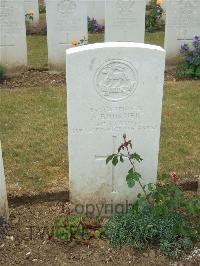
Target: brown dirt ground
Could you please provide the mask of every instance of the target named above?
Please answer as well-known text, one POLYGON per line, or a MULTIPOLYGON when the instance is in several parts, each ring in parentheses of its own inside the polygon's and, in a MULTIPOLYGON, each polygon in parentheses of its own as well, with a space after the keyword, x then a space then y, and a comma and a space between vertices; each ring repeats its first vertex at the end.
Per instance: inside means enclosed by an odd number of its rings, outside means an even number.
POLYGON ((129 265, 136 265, 140 266, 145 265, 174 265, 179 266, 188 265, 199 265, 200 259, 198 256, 192 256, 188 261, 188 256, 179 261, 170 260, 170 259, 163 256, 157 248, 148 249, 141 252, 129 247, 123 248, 113 248, 105 239, 93 240, 81 243, 74 242, 67 244, 53 240, 49 240, 49 229, 56 218, 68 214, 70 208, 69 203, 63 203, 56 201, 52 202, 47 202, 15 206, 14 205, 10 206, 10 222, 12 226, 4 240, 0 241, 0 265, 73 265, 129 265), (30 227, 32 227, 32 235, 31 231, 30 227))
MULTIPOLYGON (((56 86, 65 85, 65 74, 63 71, 62 73, 50 72, 49 71, 47 67, 30 67, 28 68, 22 72, 16 75, 8 77, 6 81, 0 82, 0 89, 15 89, 19 88, 36 87, 42 87, 52 85, 56 86)), ((165 80, 176 80, 175 75, 175 71, 174 69, 170 69, 166 71, 165 76, 165 80)))
POLYGON ((50 72, 49 73, 48 68, 40 68, 36 67, 38 68, 29 68, 27 69, 23 72, 14 76, 11 76, 1 83, 0 84, 0 88, 3 89, 15 89, 19 88, 36 87, 43 87, 51 85, 56 86, 61 86, 65 84, 65 73, 56 73, 50 72))

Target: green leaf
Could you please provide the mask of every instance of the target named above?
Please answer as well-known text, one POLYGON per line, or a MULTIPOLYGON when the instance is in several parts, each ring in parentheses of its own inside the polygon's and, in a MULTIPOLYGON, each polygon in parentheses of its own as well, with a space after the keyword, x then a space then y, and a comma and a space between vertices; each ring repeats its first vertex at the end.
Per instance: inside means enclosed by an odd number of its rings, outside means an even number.
POLYGON ((133 172, 133 168, 130 168, 128 172, 129 174, 133 174, 134 170, 133 172))
POLYGON ((139 162, 141 162, 143 160, 140 156, 139 154, 135 153, 130 155, 130 159, 134 159, 139 162))
POLYGON ((118 157, 119 156, 115 155, 112 160, 112 163, 115 167, 117 165, 118 161, 118 157))
POLYGON ((135 181, 140 181, 138 180, 142 177, 141 176, 139 173, 135 172, 133 173, 133 177, 135 181))
POLYGON ((132 174, 128 174, 126 178, 127 183, 129 188, 131 188, 135 186, 135 181, 132 174))
POLYGON ((123 163, 124 161, 122 154, 120 157, 120 162, 123 163))
POLYGON ((127 183, 130 188, 132 188, 135 184, 135 182, 140 181, 138 180, 142 177, 141 176, 139 173, 135 172, 133 172, 133 169, 130 169, 128 174, 126 178, 127 183))
POLYGON ((109 156, 106 158, 106 164, 107 164, 112 160, 115 155, 116 154, 113 154, 109 156))
POLYGON ((155 185, 151 183, 147 184, 147 186, 149 191, 153 191, 155 189, 155 185))

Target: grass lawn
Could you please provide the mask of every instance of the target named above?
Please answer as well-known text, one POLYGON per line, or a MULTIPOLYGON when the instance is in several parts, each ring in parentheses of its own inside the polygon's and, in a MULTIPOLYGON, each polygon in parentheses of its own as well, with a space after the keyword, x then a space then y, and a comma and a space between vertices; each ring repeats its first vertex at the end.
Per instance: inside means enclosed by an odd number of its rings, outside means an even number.
POLYGON ((34 35, 28 35, 27 38, 27 43, 28 59, 28 63, 29 65, 40 66, 47 66, 48 64, 48 59, 47 42, 47 38, 46 36, 34 35))
MULTIPOLYGON (((48 62, 47 41, 47 37, 45 36, 33 35, 29 35, 27 36, 28 56, 28 62, 30 65, 39 66, 47 66, 48 62)), ((164 42, 164 32, 157 32, 155 33, 146 33, 145 39, 145 43, 153 44, 161 46, 163 46, 164 42)), ((104 41, 104 35, 102 34, 91 34, 93 35, 89 35, 89 43, 102 42, 104 41)))
POLYGON ((67 162, 66 151, 67 147, 66 142, 66 116, 65 95, 64 88, 42 87, 43 88, 32 89, 22 88, 18 90, 1 90, 0 121, 1 126, 0 137, 2 141, 5 169, 8 185, 8 191, 13 194, 17 193, 30 192, 45 190, 50 191, 56 189, 57 186, 64 189, 67 185, 67 162))
MULTIPOLYGON (((1 126, 0 137, 2 141, 3 150, 5 165, 5 170, 8 186, 8 191, 13 194, 18 194, 26 192, 32 193, 42 191, 50 191, 67 189, 68 183, 67 146, 66 135, 67 131, 66 118, 66 98, 64 86, 58 87, 47 87, 36 88, 22 88, 14 90, 1 90, 0 121, 1 126)), ((167 81, 165 85, 164 105, 163 109, 159 166, 159 172, 168 172, 174 170, 184 177, 185 173, 199 174, 200 128, 199 118, 200 116, 199 102, 200 92, 200 81, 193 81, 177 82, 167 81)))

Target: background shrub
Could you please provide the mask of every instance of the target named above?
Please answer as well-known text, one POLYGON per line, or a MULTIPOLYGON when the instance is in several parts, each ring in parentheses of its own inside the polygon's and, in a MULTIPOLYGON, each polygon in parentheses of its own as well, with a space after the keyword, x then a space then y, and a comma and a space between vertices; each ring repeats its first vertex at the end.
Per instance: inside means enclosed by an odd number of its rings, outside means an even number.
POLYGON ((41 21, 33 24, 28 21, 26 23, 26 34, 29 35, 33 34, 40 35, 47 35, 47 26, 46 21, 41 21))
POLYGON ((6 70, 1 64, 0 67, 0 82, 6 79, 6 70))
POLYGON ((88 31, 90 34, 95 33, 102 33, 104 31, 104 27, 99 24, 98 23, 96 19, 94 18, 90 19, 92 18, 88 17, 88 31))
POLYGON ((46 13, 46 6, 44 4, 40 4, 39 7, 39 13, 41 14, 46 13))
POLYGON ((189 78, 193 78, 200 79, 200 36, 195 36, 193 39, 192 45, 190 48, 190 46, 186 44, 182 45, 180 49, 180 53, 182 56, 182 60, 178 67, 177 72, 176 74, 178 78, 185 78, 185 77, 189 78))
POLYGON ((156 0, 151 0, 147 6, 146 10, 145 23, 145 27, 147 32, 153 32, 158 31, 164 29, 164 22, 162 18, 164 12, 161 6, 157 4, 157 2, 156 0))

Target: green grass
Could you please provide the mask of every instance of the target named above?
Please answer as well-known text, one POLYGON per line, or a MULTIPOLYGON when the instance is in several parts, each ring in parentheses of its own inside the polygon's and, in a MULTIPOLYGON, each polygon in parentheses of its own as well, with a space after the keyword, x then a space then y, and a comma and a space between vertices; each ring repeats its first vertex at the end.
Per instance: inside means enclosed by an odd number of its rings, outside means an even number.
POLYGON ((147 33, 145 35, 145 43, 150 44, 157 45, 163 47, 164 47, 164 32, 162 31, 163 32, 147 33))
POLYGON ((8 191, 13 194, 17 193, 30 192, 32 193, 43 190, 49 191, 58 189, 66 189, 67 185, 67 158, 66 151, 67 147, 66 140, 66 119, 65 88, 42 87, 37 89, 31 89, 24 88, 17 90, 6 90, 0 91, 1 98, 0 113, 0 138, 2 141, 5 169, 8 186, 8 191))
POLYGON ((190 81, 174 82, 170 81, 165 83, 165 93, 163 105, 162 125, 160 149, 160 172, 177 171, 180 176, 185 177, 190 177, 199 174, 200 156, 200 125, 199 121, 200 115, 199 101, 200 97, 200 81, 190 81))
MULTIPOLYGON (((47 40, 46 36, 33 35, 29 35, 28 37, 27 35, 28 56, 28 63, 29 65, 40 66, 47 66, 48 62, 47 40)), ((157 32, 155 33, 146 33, 145 39, 145 43, 153 44, 161 46, 163 46, 164 42, 164 32, 157 32)), ((90 34, 89 37, 89 43, 102 42, 104 41, 104 34, 90 34)), ((44 18, 45 20, 44 15, 46 14, 41 14, 43 20, 44 18)))
POLYGON ((27 41, 28 59, 28 63, 29 65, 40 66, 47 66, 48 62, 48 58, 47 43, 47 38, 46 36, 34 35, 28 35, 27 37, 27 41))
POLYGON ((39 17, 40 21, 41 22, 45 22, 46 20, 46 13, 40 13, 39 17))
MULTIPOLYGON (((8 190, 11 194, 26 192, 34 193, 43 190, 48 191, 61 189, 66 189, 68 180, 67 157, 67 148, 66 137, 67 133, 66 116, 66 96, 64 87, 50 87, 36 88, 24 88, 13 90, 4 90, 0 91, 1 98, 0 115, 0 138, 2 142, 5 165, 5 171, 8 183, 8 190)), ((175 171, 183 177, 186 172, 195 174, 199 174, 200 128, 199 118, 200 116, 199 102, 200 92, 200 81, 173 82, 169 81, 165 83, 165 91, 162 120, 159 167, 159 171, 167 173, 170 171, 175 171)))

